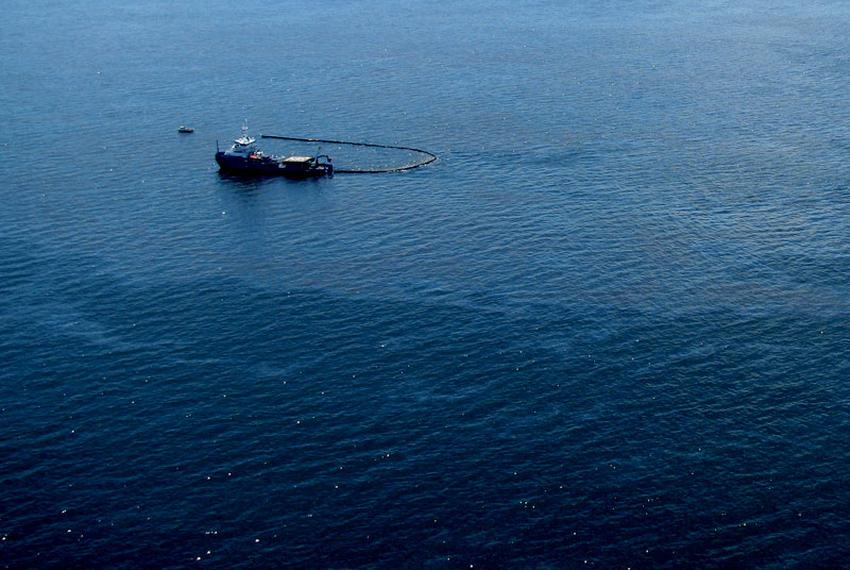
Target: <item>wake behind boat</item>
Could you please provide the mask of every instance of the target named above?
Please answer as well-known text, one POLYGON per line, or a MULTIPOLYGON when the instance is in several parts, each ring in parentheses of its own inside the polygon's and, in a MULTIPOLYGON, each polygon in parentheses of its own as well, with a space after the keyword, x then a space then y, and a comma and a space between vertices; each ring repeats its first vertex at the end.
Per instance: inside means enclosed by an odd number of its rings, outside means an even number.
POLYGON ((331 158, 323 154, 315 156, 282 156, 265 153, 257 147, 256 140, 248 135, 247 121, 242 127, 242 136, 236 139, 230 149, 225 151, 217 150, 215 157, 221 171, 233 173, 257 176, 283 176, 291 178, 309 178, 327 176, 332 176, 334 170, 331 158))

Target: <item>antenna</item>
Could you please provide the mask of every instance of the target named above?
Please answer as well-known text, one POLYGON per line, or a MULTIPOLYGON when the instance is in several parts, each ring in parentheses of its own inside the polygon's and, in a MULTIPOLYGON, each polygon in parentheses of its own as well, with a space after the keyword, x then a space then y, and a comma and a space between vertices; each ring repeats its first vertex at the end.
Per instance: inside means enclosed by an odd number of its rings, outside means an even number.
POLYGON ((246 137, 247 137, 248 132, 248 128, 247 119, 244 119, 243 122, 242 128, 241 128, 243 136, 246 137))

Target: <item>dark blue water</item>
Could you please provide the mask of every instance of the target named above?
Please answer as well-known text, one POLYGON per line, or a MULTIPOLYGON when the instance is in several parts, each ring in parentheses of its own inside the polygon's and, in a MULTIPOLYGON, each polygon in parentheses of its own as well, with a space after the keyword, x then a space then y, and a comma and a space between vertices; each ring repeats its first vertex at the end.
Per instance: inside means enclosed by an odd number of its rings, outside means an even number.
MULTIPOLYGON (((850 555, 850 108, 850 6, 845 2, 644 0, 412 3, 377 0, 354 2, 24 2, 5 1, 0 29, 0 558, 3 567, 436 568, 546 568, 841 567, 850 555), (424 147, 441 156, 434 166, 402 175, 347 176, 304 182, 223 179, 212 160, 216 138, 226 144, 246 116, 255 132, 363 140, 424 147), (177 135, 180 123, 196 127, 194 136, 177 135)), ((398 158, 329 148, 341 167, 392 162, 398 158)), ((304 151, 276 140, 267 150, 304 151)))

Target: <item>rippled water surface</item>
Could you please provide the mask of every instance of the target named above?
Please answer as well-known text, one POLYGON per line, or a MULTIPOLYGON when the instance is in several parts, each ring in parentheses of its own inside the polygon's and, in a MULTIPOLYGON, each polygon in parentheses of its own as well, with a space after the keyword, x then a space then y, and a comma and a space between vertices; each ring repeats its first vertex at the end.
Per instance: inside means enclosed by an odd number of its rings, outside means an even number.
MULTIPOLYGON (((378 0, 322 3, 91 1, 70 3, 9 1, 0 22, 0 563, 8 568, 57 567, 554 568, 841 567, 850 555, 850 296, 850 8, 846 2, 636 0, 409 3, 378 0), (440 155, 434 166, 400 175, 346 176, 304 182, 221 177, 212 159, 217 139, 226 145, 246 116, 255 132, 361 140, 423 147, 440 155), (177 135, 179 124, 195 126, 195 135, 177 135)), ((410 157, 326 147, 342 165, 387 164, 410 157)), ((275 141, 267 150, 311 153, 316 149, 275 141)))

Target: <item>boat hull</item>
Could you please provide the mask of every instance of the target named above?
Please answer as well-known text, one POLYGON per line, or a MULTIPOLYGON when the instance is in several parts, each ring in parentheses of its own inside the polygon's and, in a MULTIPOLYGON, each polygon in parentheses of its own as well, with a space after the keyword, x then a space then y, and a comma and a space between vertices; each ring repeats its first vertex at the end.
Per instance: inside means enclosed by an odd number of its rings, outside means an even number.
POLYGON ((220 151, 216 153, 215 159, 221 171, 233 174, 239 174, 249 176, 280 176, 297 179, 313 178, 326 176, 331 174, 326 164, 314 164, 307 166, 300 164, 292 164, 282 163, 270 158, 256 159, 230 155, 220 151))

